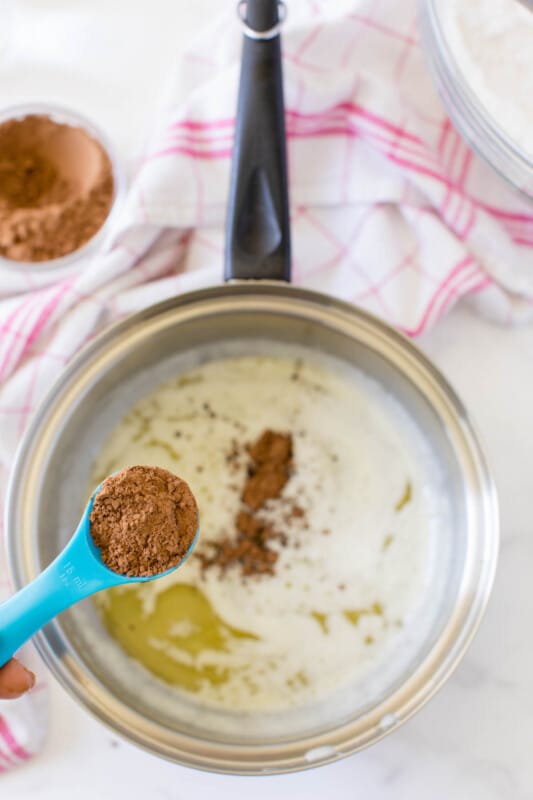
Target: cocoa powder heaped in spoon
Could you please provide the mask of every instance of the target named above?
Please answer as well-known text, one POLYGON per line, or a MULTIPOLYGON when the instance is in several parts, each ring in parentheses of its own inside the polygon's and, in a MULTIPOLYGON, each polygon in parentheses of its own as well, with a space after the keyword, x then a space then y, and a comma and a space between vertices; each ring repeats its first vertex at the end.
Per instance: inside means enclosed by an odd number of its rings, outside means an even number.
POLYGON ((198 527, 198 508, 194 497, 186 482, 164 469, 150 466, 132 466, 107 478, 95 498, 90 517, 92 539, 99 549, 103 562, 115 572, 132 577, 151 576, 165 571, 177 565, 189 551, 198 527))

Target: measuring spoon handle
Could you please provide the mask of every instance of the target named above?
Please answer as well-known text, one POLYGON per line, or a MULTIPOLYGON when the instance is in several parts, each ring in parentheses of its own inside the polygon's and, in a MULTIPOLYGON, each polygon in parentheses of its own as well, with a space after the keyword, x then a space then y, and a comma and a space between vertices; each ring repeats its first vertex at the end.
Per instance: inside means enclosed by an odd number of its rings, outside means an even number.
POLYGON ((66 547, 50 565, 34 580, 6 601, 0 605, 0 666, 4 665, 25 642, 53 618, 78 601, 102 589, 119 582, 121 577, 117 576, 115 581, 110 571, 96 565, 90 553, 88 540, 89 520, 85 514, 76 532, 66 547))

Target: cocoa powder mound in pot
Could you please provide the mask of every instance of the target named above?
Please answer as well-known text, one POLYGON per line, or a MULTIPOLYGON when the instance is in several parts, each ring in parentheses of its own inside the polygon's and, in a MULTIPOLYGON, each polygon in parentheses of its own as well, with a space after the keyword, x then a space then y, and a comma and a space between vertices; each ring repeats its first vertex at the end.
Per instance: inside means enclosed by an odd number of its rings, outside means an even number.
MULTIPOLYGON (((276 500, 280 497, 293 469, 293 444, 291 434, 281 433, 266 429, 256 442, 246 447, 251 459, 248 469, 248 474, 241 497, 246 509, 240 510, 235 519, 235 533, 220 540, 208 542, 209 551, 196 554, 204 570, 215 566, 223 571, 235 565, 239 566, 243 577, 274 574, 275 566, 279 556, 278 551, 270 546, 276 541, 283 546, 287 544, 287 535, 277 530, 258 513, 264 507, 266 502, 276 500)), ((304 516, 303 510, 294 505, 288 516, 295 519, 304 516)), ((235 460, 238 451, 236 442, 227 464, 235 460)))
POLYGON ((131 577, 150 576, 163 572, 177 565, 187 553, 194 539, 198 525, 198 508, 194 497, 186 482, 162 468, 146 466, 132 466, 107 478, 95 498, 90 516, 91 535, 104 563, 115 572, 131 577))
POLYGON ((24 117, 8 120, 0 124, 0 255, 16 261, 39 262, 58 258, 77 250, 96 234, 108 217, 114 197, 114 182, 111 162, 103 147, 82 128, 59 123, 45 115, 29 115, 24 117))
POLYGON ((287 536, 276 531, 273 526, 256 515, 241 510, 238 515, 236 521, 236 537, 228 537, 219 542, 210 542, 213 552, 209 557, 202 553, 198 554, 204 568, 215 565, 223 571, 235 564, 239 564, 243 576, 274 574, 274 566, 278 558, 278 553, 269 546, 271 542, 277 540, 285 545, 287 536))
POLYGON ((254 444, 248 448, 252 461, 249 478, 246 483, 242 496, 243 502, 253 510, 258 510, 269 499, 278 497, 289 479, 292 454, 292 436, 266 430, 254 444))

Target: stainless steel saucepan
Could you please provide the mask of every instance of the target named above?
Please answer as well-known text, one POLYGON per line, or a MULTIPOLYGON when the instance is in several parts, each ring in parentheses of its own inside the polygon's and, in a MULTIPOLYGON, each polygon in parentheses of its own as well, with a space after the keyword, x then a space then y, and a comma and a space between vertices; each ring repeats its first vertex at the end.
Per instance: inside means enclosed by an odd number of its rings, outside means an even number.
POLYGON ((37 647, 53 674, 83 706, 123 736, 161 756, 192 766, 220 772, 257 774, 296 770, 331 761, 367 746, 392 731, 418 710, 452 674, 479 625, 491 588, 497 559, 498 513, 494 486, 482 451, 461 402, 439 372, 407 339, 379 320, 343 302, 290 285, 289 224, 278 9, 277 0, 247 0, 242 67, 229 206, 225 273, 226 285, 181 296, 152 307, 108 329, 81 352, 65 371, 36 414, 22 443, 13 470, 7 501, 7 523, 11 569, 16 589, 32 579, 61 549, 84 502, 92 461, 113 428, 134 403, 162 381, 194 365, 227 354, 264 352, 265 343, 301 346, 353 365, 381 383, 399 402, 423 434, 444 475, 452 521, 435 546, 439 577, 428 590, 429 623, 404 635, 417 638, 409 660, 391 663, 360 691, 336 696, 318 706, 268 713, 239 714, 198 707, 185 699, 169 701, 169 689, 146 675, 136 663, 113 659, 113 647, 90 602, 67 612, 36 637, 37 647))

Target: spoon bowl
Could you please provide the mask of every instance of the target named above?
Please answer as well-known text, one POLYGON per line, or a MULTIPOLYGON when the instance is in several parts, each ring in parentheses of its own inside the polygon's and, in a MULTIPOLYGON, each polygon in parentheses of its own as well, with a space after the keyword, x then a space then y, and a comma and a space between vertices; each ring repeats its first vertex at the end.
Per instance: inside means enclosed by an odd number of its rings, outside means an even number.
POLYGON ((63 550, 49 566, 34 580, 0 606, 0 667, 4 665, 25 642, 53 618, 74 604, 99 591, 120 585, 145 582, 168 575, 184 563, 197 543, 199 527, 185 556, 174 566, 162 572, 149 576, 130 576, 117 573, 108 567, 103 561, 99 550, 94 543, 91 534, 90 516, 94 501, 101 488, 101 483, 91 496, 75 532, 63 550))

